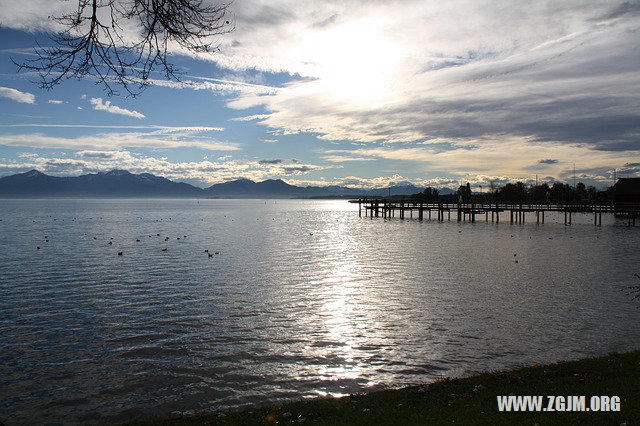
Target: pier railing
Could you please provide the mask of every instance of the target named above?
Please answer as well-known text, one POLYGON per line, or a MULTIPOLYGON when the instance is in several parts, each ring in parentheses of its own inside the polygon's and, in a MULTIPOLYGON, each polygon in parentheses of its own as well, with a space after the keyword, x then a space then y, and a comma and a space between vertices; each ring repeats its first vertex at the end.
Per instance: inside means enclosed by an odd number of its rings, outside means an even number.
POLYGON ((453 211, 455 221, 475 221, 478 217, 484 215, 485 220, 500 222, 500 213, 509 211, 511 223, 522 223, 526 221, 527 213, 534 213, 537 223, 545 223, 545 212, 559 212, 564 213, 565 224, 571 224, 575 213, 594 213, 594 225, 601 225, 602 214, 611 214, 628 217, 629 225, 635 227, 635 219, 640 216, 640 205, 634 204, 617 205, 611 204, 561 203, 552 204, 532 203, 472 203, 468 202, 448 203, 443 202, 437 203, 406 199, 399 200, 374 198, 376 199, 361 198, 350 202, 359 204, 359 215, 367 217, 396 217, 396 212, 402 220, 408 215, 412 218, 416 215, 419 220, 423 220, 425 216, 430 220, 434 213, 438 221, 450 220, 453 211))

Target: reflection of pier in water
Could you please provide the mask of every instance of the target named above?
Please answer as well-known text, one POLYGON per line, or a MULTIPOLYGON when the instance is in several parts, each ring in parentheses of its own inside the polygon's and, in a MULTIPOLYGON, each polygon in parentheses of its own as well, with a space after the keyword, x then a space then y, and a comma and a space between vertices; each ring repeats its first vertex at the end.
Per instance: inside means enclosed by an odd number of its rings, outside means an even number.
POLYGON ((564 224, 572 225, 573 215, 577 213, 593 213, 594 225, 601 226, 603 214, 612 214, 619 216, 628 217, 628 226, 635 226, 636 217, 640 217, 640 205, 625 205, 621 206, 590 204, 521 204, 499 203, 428 203, 414 200, 372 199, 365 198, 350 201, 359 205, 359 216, 374 217, 393 218, 397 212, 400 219, 407 217, 413 218, 415 213, 418 220, 432 219, 432 212, 438 221, 451 220, 453 210, 453 218, 458 221, 469 221, 474 222, 484 216, 484 221, 500 222, 500 213, 508 211, 510 216, 510 223, 525 223, 528 213, 534 214, 536 223, 545 223, 545 212, 557 212, 564 213, 564 224))

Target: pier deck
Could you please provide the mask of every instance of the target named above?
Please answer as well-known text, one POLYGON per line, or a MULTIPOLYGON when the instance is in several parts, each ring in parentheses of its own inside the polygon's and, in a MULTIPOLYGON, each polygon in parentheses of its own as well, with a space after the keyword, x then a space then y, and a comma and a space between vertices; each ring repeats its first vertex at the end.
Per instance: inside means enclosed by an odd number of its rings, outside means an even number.
POLYGON ((571 225, 574 213, 592 213, 594 218, 594 225, 601 226, 603 214, 611 214, 627 217, 629 226, 635 226, 636 218, 640 216, 640 205, 630 205, 620 206, 597 204, 521 204, 499 203, 429 203, 412 200, 372 199, 363 198, 349 201, 359 205, 359 216, 372 217, 380 217, 387 218, 396 217, 396 212, 400 219, 404 219, 408 214, 411 219, 416 215, 417 219, 422 220, 426 218, 432 219, 432 213, 438 221, 451 220, 452 212, 455 220, 474 222, 484 214, 485 221, 500 222, 500 213, 509 211, 510 223, 525 223, 528 212, 534 214, 536 223, 545 223, 545 212, 563 212, 565 225, 571 225))

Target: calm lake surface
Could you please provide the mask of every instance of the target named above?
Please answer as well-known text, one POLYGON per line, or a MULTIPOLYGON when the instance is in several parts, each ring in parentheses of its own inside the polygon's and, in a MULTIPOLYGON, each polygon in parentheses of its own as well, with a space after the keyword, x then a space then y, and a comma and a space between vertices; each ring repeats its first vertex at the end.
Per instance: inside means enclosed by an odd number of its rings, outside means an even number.
POLYGON ((0 421, 9 424, 111 422, 175 413, 209 411, 294 398, 343 394, 423 382, 484 371, 640 348, 640 309, 622 289, 640 282, 640 227, 628 228, 625 221, 603 216, 603 227, 593 227, 591 215, 579 216, 570 227, 548 214, 545 225, 509 223, 507 214, 499 224, 358 218, 357 206, 343 201, 255 200, 0 200, 0 421))

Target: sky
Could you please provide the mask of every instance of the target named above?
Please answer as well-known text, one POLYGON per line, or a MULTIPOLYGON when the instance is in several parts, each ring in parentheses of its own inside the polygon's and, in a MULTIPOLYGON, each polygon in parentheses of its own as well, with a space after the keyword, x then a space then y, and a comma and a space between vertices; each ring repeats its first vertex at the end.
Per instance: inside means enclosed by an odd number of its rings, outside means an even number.
POLYGON ((111 96, 93 79, 66 80, 49 91, 38 88, 37 76, 14 65, 34 57, 35 46, 52 46, 50 35, 61 29, 51 17, 62 15, 78 2, 43 0, 0 0, 0 177, 34 169, 61 177, 123 168, 135 173, 147 172, 203 187, 239 178, 260 180, 280 178, 294 185, 342 185, 366 188, 403 184, 453 188, 469 182, 474 190, 513 181, 573 183, 574 167, 577 180, 601 188, 612 185, 614 168, 618 177, 640 177, 640 1, 520 1, 516 0, 376 1, 235 0, 229 7, 236 29, 216 38, 217 52, 196 54, 172 46, 172 61, 182 74, 181 83, 153 74, 152 83, 139 97, 111 96))

